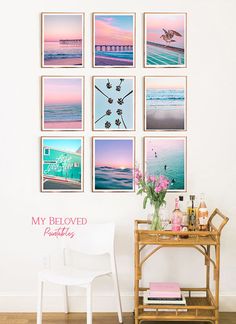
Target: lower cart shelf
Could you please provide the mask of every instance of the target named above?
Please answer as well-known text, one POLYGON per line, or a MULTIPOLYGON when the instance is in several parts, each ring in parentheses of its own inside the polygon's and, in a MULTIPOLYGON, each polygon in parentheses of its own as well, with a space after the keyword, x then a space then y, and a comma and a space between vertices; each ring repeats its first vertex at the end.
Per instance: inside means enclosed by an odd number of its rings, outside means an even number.
MULTIPOLYGON (((183 289, 182 292, 188 292, 188 297, 186 297, 187 306, 167 305, 143 305, 143 297, 139 298, 138 314, 138 318, 141 322, 141 320, 153 321, 158 320, 170 320, 174 321, 185 320, 195 320, 199 321, 204 320, 215 321, 216 317, 215 311, 218 310, 213 300, 210 296, 211 293, 205 290, 205 293, 208 293, 208 297, 192 297, 191 295, 192 291, 189 289, 183 289)), ((199 289, 199 291, 203 291, 203 289, 199 289)), ((193 292, 196 293, 197 289, 193 292)))

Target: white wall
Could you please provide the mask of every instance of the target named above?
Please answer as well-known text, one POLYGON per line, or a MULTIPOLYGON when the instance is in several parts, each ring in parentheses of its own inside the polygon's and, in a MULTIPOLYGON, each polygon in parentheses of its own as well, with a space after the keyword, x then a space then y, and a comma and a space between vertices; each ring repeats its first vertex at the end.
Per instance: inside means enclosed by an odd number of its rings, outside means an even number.
MULTIPOLYGON (((125 311, 132 311, 133 279, 133 219, 145 217, 148 212, 142 210, 141 204, 142 200, 134 194, 101 194, 91 193, 91 136, 96 135, 91 132, 91 76, 100 74, 115 75, 124 74, 137 76, 137 129, 135 133, 137 140, 137 161, 141 161, 142 153, 142 138, 145 134, 142 129, 143 75, 188 75, 188 178, 188 193, 206 192, 210 211, 217 206, 231 219, 224 231, 222 238, 222 259, 221 284, 222 310, 236 310, 236 272, 235 249, 236 244, 235 195, 236 172, 235 167, 235 76, 236 69, 235 20, 236 1, 232 0, 149 0, 145 1, 129 0, 110 1, 106 0, 28 1, 3 1, 0 23, 1 37, 1 157, 1 180, 0 211, 1 219, 0 242, 0 311, 31 311, 35 310, 36 277, 46 251, 60 246, 60 240, 44 239, 40 230, 31 226, 31 216, 74 216, 87 217, 90 222, 114 221, 117 226, 117 243, 118 265, 122 297, 125 311), (86 75, 85 162, 85 193, 55 194, 40 193, 40 163, 39 136, 44 135, 40 130, 40 75, 86 75), (81 11, 86 13, 86 69, 40 69, 40 13, 44 11, 81 11), (135 69, 91 69, 91 14, 96 11, 137 11, 137 64, 135 69), (144 69, 142 65, 142 13, 146 11, 179 11, 188 13, 188 69, 144 69)), ((156 260, 151 262, 146 268, 149 279, 158 279, 178 280, 184 285, 194 285, 198 275, 201 282, 203 278, 203 259, 198 254, 188 251, 174 251, 162 252, 156 260)), ((111 284, 103 280, 96 285, 95 309, 101 311, 114 310, 111 284)), ((54 298, 48 297, 47 310, 63 310, 59 297, 54 298)), ((59 296, 60 290, 49 287, 46 294, 59 296)), ((172 207, 174 195, 168 193, 168 201, 172 207)), ((73 310, 77 309, 77 299, 72 297, 73 310)), ((78 308, 84 310, 84 298, 78 308)))

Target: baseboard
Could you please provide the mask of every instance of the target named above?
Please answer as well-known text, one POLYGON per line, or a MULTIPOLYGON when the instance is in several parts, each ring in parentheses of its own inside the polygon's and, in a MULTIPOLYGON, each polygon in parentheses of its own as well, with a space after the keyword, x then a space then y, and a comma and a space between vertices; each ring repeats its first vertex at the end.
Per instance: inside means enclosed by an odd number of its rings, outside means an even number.
MULTIPOLYGON (((36 310, 37 296, 23 295, 25 296, 0 295, 0 312, 35 312, 36 310)), ((116 305, 114 296, 93 296, 93 312, 116 312, 116 305)), ((63 300, 62 296, 44 296, 43 309, 46 312, 63 312, 63 300)), ((222 295, 220 298, 220 311, 225 312, 236 312, 236 295, 222 295)), ((69 298, 70 312, 86 312, 86 300, 85 296, 70 296, 69 298)), ((133 296, 122 296, 122 304, 123 312, 133 312, 133 296)))

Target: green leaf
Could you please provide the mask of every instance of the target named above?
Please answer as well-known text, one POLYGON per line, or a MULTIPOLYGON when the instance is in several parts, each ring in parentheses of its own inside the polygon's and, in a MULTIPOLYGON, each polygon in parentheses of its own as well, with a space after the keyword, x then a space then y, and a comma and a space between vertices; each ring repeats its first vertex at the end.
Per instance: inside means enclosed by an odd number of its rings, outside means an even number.
POLYGON ((138 195, 142 194, 143 190, 141 187, 137 192, 137 196, 138 195))
POLYGON ((147 202, 148 198, 148 196, 146 196, 143 201, 143 209, 146 209, 147 202))

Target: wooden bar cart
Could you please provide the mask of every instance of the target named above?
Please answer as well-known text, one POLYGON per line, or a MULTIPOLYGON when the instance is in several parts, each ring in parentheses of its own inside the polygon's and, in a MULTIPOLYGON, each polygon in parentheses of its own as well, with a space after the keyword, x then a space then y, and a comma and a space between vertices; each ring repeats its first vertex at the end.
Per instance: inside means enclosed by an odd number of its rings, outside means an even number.
POLYGON ((135 220, 135 281, 134 285, 135 305, 135 324, 138 324, 144 321, 204 321, 219 324, 219 286, 220 264, 220 241, 221 231, 229 219, 225 216, 216 208, 209 218, 209 226, 208 231, 192 231, 184 232, 187 237, 183 238, 183 232, 159 231, 154 231, 142 228, 149 221, 139 220, 135 220), (206 269, 206 285, 202 288, 180 288, 186 297, 187 306, 167 305, 144 305, 142 293, 148 289, 140 287, 140 281, 142 278, 142 266, 151 256, 161 249, 169 247, 186 247, 195 249, 204 256, 206 269), (214 272, 214 294, 210 287, 210 273, 212 265, 214 272), (151 252, 142 257, 142 251, 148 246, 152 248, 151 252), (213 221, 217 216, 220 220, 220 224, 217 228, 213 221), (211 254, 211 246, 215 250, 214 257, 211 254), (161 311, 164 307, 165 311, 161 311), (182 308, 186 311, 181 311, 182 308))

